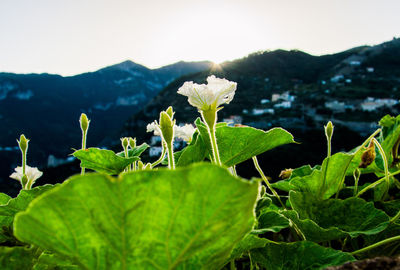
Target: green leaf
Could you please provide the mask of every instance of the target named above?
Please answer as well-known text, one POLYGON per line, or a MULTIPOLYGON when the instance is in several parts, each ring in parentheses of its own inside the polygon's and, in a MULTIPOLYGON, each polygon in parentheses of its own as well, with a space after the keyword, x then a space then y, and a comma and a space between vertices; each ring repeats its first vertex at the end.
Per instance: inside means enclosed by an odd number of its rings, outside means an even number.
POLYGON ((88 148, 90 149, 78 150, 73 153, 73 156, 81 160, 81 167, 87 168, 100 172, 112 175, 116 175, 122 172, 127 166, 140 159, 140 158, 136 156, 128 158, 121 157, 110 150, 107 150, 95 148, 88 148))
POLYGON ((285 228, 289 227, 289 221, 285 216, 281 214, 277 211, 269 211, 262 213, 258 218, 258 223, 256 229, 253 230, 252 233, 257 234, 262 234, 268 232, 278 232, 285 228))
POLYGON ((210 164, 197 164, 192 166, 171 170, 141 171, 123 174, 118 178, 95 174, 73 177, 66 181, 59 187, 45 194, 33 202, 27 211, 17 215, 15 223, 15 234, 20 239, 61 256, 69 258, 76 264, 85 269, 220 269, 230 255, 232 249, 251 229, 254 222, 254 208, 259 186, 258 182, 245 181, 231 175, 226 169, 210 164))
MULTIPOLYGON (((222 163, 228 167, 238 164, 255 156, 282 145, 294 143, 293 136, 285 130, 281 128, 274 128, 266 132, 262 130, 249 127, 239 127, 217 126, 216 130, 216 134, 219 152, 222 163)), ((196 121, 196 125, 204 141, 210 152, 211 146, 208 134, 207 127, 198 118, 196 121)))
POLYGON ((332 227, 327 229, 321 227, 316 223, 312 220, 308 219, 301 220, 298 215, 296 211, 291 210, 289 211, 285 211, 281 213, 297 225, 297 226, 304 235, 308 241, 318 242, 318 243, 332 240, 341 239, 347 236, 347 234, 336 227, 332 227))
POLYGON ((317 198, 321 200, 327 199, 337 192, 341 188, 341 184, 345 176, 348 167, 354 155, 339 152, 332 156, 324 159, 321 169, 314 169, 312 173, 303 177, 295 177, 289 183, 296 187, 299 191, 308 193, 310 197, 311 196, 317 198))
POLYGON ((5 270, 26 270, 31 269, 35 263, 37 258, 36 250, 35 248, 17 247, 10 247, 0 246, 0 269, 5 270))
MULTIPOLYGON (((134 157, 138 157, 146 150, 151 146, 147 145, 149 144, 143 143, 141 145, 134 147, 136 148, 130 149, 128 151, 128 156, 129 158, 134 157)), ((118 156, 125 158, 125 154, 124 151, 117 153, 118 156)))
POLYGON ((3 205, 8 203, 8 201, 12 198, 6 194, 2 193, 0 193, 0 205, 3 205))
POLYGON ((293 179, 300 179, 305 176, 309 175, 313 172, 313 167, 312 169, 310 165, 305 165, 298 168, 294 169, 293 170, 291 176, 287 179, 281 180, 276 182, 272 184, 273 188, 276 188, 280 190, 288 192, 291 190, 297 190, 295 186, 290 183, 293 179))
POLYGON ((360 198, 351 197, 345 200, 335 199, 320 201, 313 200, 305 193, 290 191, 289 199, 294 210, 298 213, 301 220, 308 219, 312 220, 321 227, 325 229, 337 228, 346 233, 352 237, 356 237, 361 234, 368 235, 379 233, 379 232, 384 230, 389 224, 389 217, 382 211, 375 208, 373 202, 367 202, 360 198))
POLYGON ((196 141, 190 145, 186 147, 180 152, 179 157, 177 162, 177 166, 186 166, 190 164, 203 161, 208 154, 208 150, 201 135, 200 134, 194 138, 196 141))
POLYGON ((0 243, 7 241, 15 241, 13 234, 13 223, 15 215, 19 212, 23 211, 27 208, 31 201, 40 195, 54 187, 53 185, 45 185, 43 186, 36 187, 30 190, 21 190, 16 198, 9 199, 7 204, 0 205, 0 243))
POLYGON ((235 260, 233 259, 238 259, 245 255, 251 250, 257 248, 261 248, 265 246, 266 244, 270 242, 269 240, 264 238, 260 238, 254 235, 250 234, 248 234, 239 242, 236 245, 232 251, 231 255, 228 261, 235 260))
MULTIPOLYGON (((394 223, 390 223, 388 227, 383 231, 377 234, 373 235, 369 235, 363 236, 364 241, 364 246, 368 246, 386 239, 400 235, 400 224, 394 223)), ((399 243, 395 241, 378 247, 371 250, 363 253, 364 256, 372 258, 378 256, 389 256, 391 257, 400 254, 400 250, 399 243)))
POLYGON ((329 266, 340 265, 349 261, 355 261, 354 257, 349 254, 329 248, 322 247, 315 243, 306 241, 290 243, 269 243, 263 248, 252 250, 251 253, 252 259, 262 267, 269 270, 300 270, 323 269, 329 266))

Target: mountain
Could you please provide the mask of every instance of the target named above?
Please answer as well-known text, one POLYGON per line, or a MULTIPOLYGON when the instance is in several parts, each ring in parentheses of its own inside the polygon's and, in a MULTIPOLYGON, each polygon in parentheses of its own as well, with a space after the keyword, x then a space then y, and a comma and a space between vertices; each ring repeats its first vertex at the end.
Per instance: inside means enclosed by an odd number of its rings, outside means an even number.
POLYGON ((20 154, 17 148, 16 138, 23 133, 31 140, 28 156, 28 164, 41 167, 46 166, 48 162, 55 163, 66 158, 72 152, 71 148, 80 148, 81 134, 78 121, 81 112, 86 112, 91 121, 88 137, 88 146, 98 145, 103 146, 109 145, 113 139, 119 140, 118 133, 125 120, 138 111, 153 97, 169 83, 180 76, 208 69, 212 62, 181 62, 155 69, 151 69, 130 61, 125 61, 96 71, 68 77, 49 74, 24 74, 0 73, 0 169, 3 173, 3 181, 9 181, 8 176, 11 169, 20 163, 20 154))
POLYGON ((291 131, 302 144, 296 147, 290 146, 288 152, 276 152, 268 159, 276 165, 271 171, 279 170, 279 166, 301 166, 305 159, 319 164, 325 153, 325 142, 323 126, 327 121, 332 120, 336 126, 334 138, 334 149, 343 149, 350 150, 352 146, 359 144, 362 136, 369 134, 377 126, 377 122, 385 113, 398 114, 400 110, 399 100, 400 94, 400 39, 393 40, 374 46, 362 46, 331 55, 315 56, 297 50, 289 51, 282 50, 259 52, 237 60, 223 63, 218 67, 214 66, 208 70, 184 76, 174 81, 161 91, 140 111, 127 122, 121 135, 132 134, 144 140, 149 140, 151 136, 146 130, 146 125, 159 117, 159 112, 172 105, 176 112, 175 117, 178 123, 193 122, 199 115, 196 109, 187 102, 187 97, 177 94, 177 90, 186 81, 193 81, 197 83, 205 83, 207 77, 211 74, 237 82, 238 87, 232 102, 219 112, 219 119, 235 120, 247 125, 264 129, 280 126, 291 131), (293 162, 288 165, 288 159, 293 162), (277 159, 280 154, 282 159, 277 159))

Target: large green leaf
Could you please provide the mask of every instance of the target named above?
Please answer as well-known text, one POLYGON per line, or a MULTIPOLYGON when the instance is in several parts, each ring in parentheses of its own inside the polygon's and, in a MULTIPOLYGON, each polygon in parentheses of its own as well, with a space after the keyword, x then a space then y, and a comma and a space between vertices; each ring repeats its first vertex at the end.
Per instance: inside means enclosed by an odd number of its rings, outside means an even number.
POLYGON ((123 174, 118 179, 97 174, 72 177, 59 187, 35 200, 26 211, 17 215, 15 223, 15 234, 20 239, 62 256, 71 258, 72 262, 85 269, 219 269, 226 261, 232 249, 252 228, 254 221, 254 207, 259 185, 255 182, 244 181, 231 175, 226 169, 210 164, 198 164, 174 170, 141 171, 123 174))
POLYGON ((356 260, 350 254, 329 248, 322 247, 315 243, 306 241, 290 243, 269 243, 263 248, 251 250, 251 256, 254 261, 265 269, 272 270, 300 270, 323 269, 329 266, 340 265, 346 262, 356 260))
POLYGON ((106 150, 97 148, 91 148, 87 149, 74 151, 73 155, 81 161, 81 167, 87 168, 100 172, 112 175, 116 175, 122 172, 127 166, 140 159, 139 157, 135 156, 127 158, 119 156, 110 150, 106 150))
MULTIPOLYGON (((274 128, 268 131, 257 129, 250 127, 241 127, 219 126, 216 129, 217 142, 221 160, 223 164, 229 167, 238 164, 255 156, 277 147, 285 144, 294 143, 293 136, 285 130, 281 128, 274 128)), ((211 149, 211 146, 207 129, 204 123, 203 124, 198 117, 196 121, 196 125, 208 149, 211 149)))
POLYGON ((309 219, 313 221, 321 227, 325 229, 337 228, 346 233, 352 237, 355 237, 362 234, 366 235, 370 235, 378 233, 386 228, 389 223, 389 217, 382 211, 375 208, 373 202, 367 202, 360 198, 351 197, 345 200, 336 199, 332 199, 321 201, 312 200, 309 195, 304 193, 291 191, 289 197, 289 199, 294 210, 298 213, 301 220, 309 219))
POLYGON ((290 184, 294 186, 299 190, 303 192, 307 193, 311 196, 317 198, 321 200, 327 199, 340 190, 347 169, 354 155, 339 152, 332 156, 325 159, 322 164, 321 169, 314 169, 312 173, 303 177, 296 177, 291 180, 290 184))
POLYGON ((15 240, 13 236, 12 227, 15 215, 19 212, 25 210, 28 206, 31 201, 40 195, 54 187, 53 185, 46 185, 42 186, 36 187, 30 190, 21 190, 17 197, 8 200, 8 203, 0 205, 0 243, 4 242, 8 240, 15 240))

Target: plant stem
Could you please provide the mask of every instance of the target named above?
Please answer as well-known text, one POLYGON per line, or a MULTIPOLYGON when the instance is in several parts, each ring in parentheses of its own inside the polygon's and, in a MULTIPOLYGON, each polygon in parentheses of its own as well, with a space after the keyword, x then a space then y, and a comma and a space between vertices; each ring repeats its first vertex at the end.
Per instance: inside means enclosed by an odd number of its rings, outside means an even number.
MULTIPOLYGON (((369 185, 363 189, 359 192, 358 193, 355 197, 358 197, 364 193, 368 190, 372 188, 373 188, 379 184, 384 181, 386 181, 386 176, 384 177, 379 179, 373 183, 369 185)), ((400 170, 398 171, 397 171, 393 173, 391 173, 388 175, 389 177, 392 176, 399 174, 400 174, 400 170)))
POLYGON ((155 162, 151 164, 151 168, 153 168, 159 164, 164 160, 167 149, 166 151, 166 147, 167 148, 164 141, 163 143, 162 141, 162 152, 159 159, 155 161, 155 162))
POLYGON ((215 132, 215 124, 214 127, 210 128, 209 126, 209 132, 212 149, 213 154, 214 162, 219 165, 222 165, 220 158, 219 152, 218 148, 217 143, 215 132))
POLYGON ((331 155, 331 139, 329 138, 327 138, 327 157, 329 158, 331 155))
POLYGON ((171 142, 171 143, 167 145, 168 157, 168 168, 171 169, 175 169, 175 163, 173 151, 173 142, 171 142))
POLYGON ((371 245, 356 251, 355 251, 350 254, 354 255, 365 252, 366 251, 370 250, 385 244, 395 241, 400 240, 400 236, 396 236, 394 237, 388 238, 379 242, 375 243, 371 245))
POLYGON ((382 147, 378 141, 374 138, 372 140, 379 150, 380 153, 383 159, 384 165, 385 176, 386 184, 387 185, 386 188, 385 195, 386 195, 389 189, 390 185, 389 173, 388 166, 388 161, 385 153, 382 147))
POLYGON ((278 194, 271 185, 268 180, 264 173, 259 165, 258 160, 256 156, 254 156, 252 157, 255 167, 259 173, 262 179, 273 194, 278 200, 282 206, 282 207, 286 209, 286 208, 282 201, 281 200, 279 195, 278 194))
MULTIPOLYGON (((81 149, 84 150, 86 149, 86 143, 87 131, 82 130, 82 145, 81 149)), ((85 168, 83 167, 81 167, 81 175, 84 175, 85 173, 85 168)))
POLYGON ((400 210, 394 217, 390 219, 390 223, 394 223, 396 221, 400 218, 400 210))
POLYGON ((208 131, 212 150, 214 164, 215 163, 219 165, 223 165, 220 159, 219 151, 215 132, 217 119, 217 110, 215 110, 209 109, 211 110, 201 111, 201 115, 205 124, 206 124, 208 131))
POLYGON ((360 174, 356 175, 355 172, 356 174, 357 169, 356 169, 353 174, 354 180, 355 180, 355 184, 353 194, 353 196, 357 196, 356 195, 358 191, 358 181, 359 183, 360 174))

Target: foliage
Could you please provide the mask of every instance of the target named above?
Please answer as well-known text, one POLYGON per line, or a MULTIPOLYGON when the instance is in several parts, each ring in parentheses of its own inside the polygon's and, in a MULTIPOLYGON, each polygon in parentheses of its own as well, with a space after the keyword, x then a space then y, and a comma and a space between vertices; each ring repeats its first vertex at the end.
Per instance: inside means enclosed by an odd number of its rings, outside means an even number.
MULTIPOLYGON (((167 127, 151 131, 161 137, 162 155, 153 164, 143 159, 143 154, 149 147, 146 143, 136 146, 136 139, 126 137, 123 141, 124 151, 119 153, 97 148, 76 150, 73 155, 81 161, 81 167, 97 172, 73 176, 57 186, 45 185, 21 191, 15 199, 0 193, 0 266, 4 269, 217 269, 240 266, 245 269, 319 269, 370 256, 399 254, 400 204, 397 196, 400 185, 396 177, 399 173, 398 148, 400 140, 400 117, 385 116, 380 122, 381 128, 349 152, 331 153, 332 122, 327 137, 328 153, 321 164, 285 170, 281 175, 286 179, 272 183, 259 166, 256 156, 283 145, 295 143, 293 135, 280 127, 266 131, 246 126, 228 126, 225 122, 217 123, 217 112, 222 109, 219 105, 230 102, 236 88, 226 87, 227 81, 212 78, 218 82, 224 82, 225 86, 216 90, 222 83, 209 84, 203 92, 214 98, 210 106, 202 96, 194 96, 203 105, 199 108, 201 116, 195 122, 197 130, 185 135, 189 143, 177 153, 172 146, 176 129, 172 120, 167 127), (258 179, 246 180, 237 175, 235 166, 251 159, 264 184, 258 179), (360 167, 360 161, 371 161, 360 167), (373 150, 377 153, 366 157, 373 150)), ((161 113, 171 120, 175 115, 171 107, 161 113)), ((198 93, 193 89, 188 95, 189 99, 198 93)))

